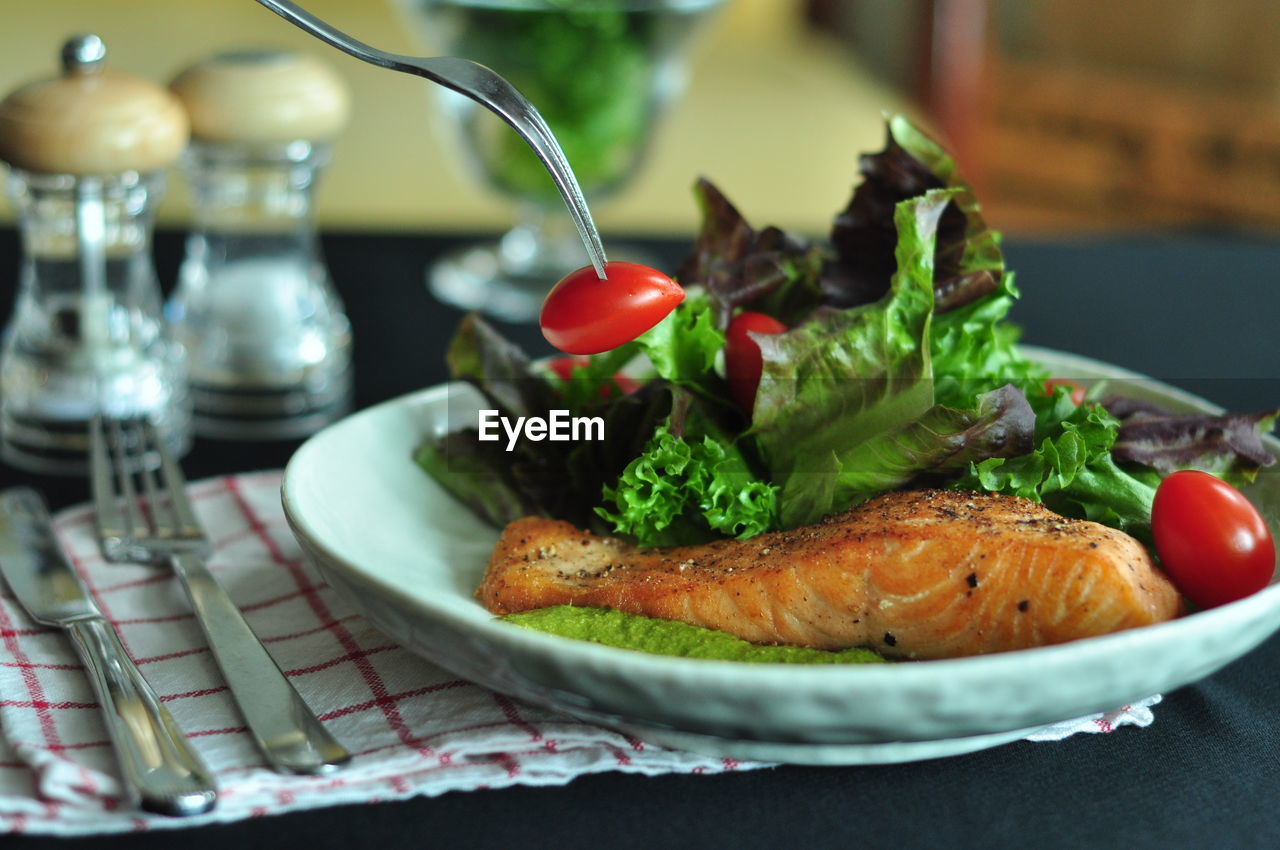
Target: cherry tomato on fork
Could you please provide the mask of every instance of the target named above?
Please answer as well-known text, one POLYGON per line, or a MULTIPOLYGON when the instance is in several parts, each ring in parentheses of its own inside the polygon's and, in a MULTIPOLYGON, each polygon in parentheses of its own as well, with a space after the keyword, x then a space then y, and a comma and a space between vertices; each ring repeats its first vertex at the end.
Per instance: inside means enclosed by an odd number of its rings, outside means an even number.
POLYGON ((1157 551, 1165 570, 1181 592, 1197 606, 1210 608, 1243 598, 1265 587, 1270 581, 1275 565, 1275 548, 1272 536, 1259 512, 1240 491, 1217 477, 1201 471, 1187 470, 1172 473, 1163 480, 1157 489, 1152 508, 1152 529, 1157 551))
POLYGON ((662 272, 639 264, 624 262, 607 262, 605 266, 606 279, 599 279, 591 265, 572 272, 558 282, 545 299, 540 316, 540 324, 544 337, 555 347, 569 354, 595 354, 613 349, 634 339, 659 323, 683 300, 685 294, 682 287, 662 272))
POLYGON ((1061 386, 1066 386, 1071 388, 1070 395, 1070 399, 1077 407, 1084 403, 1086 395, 1086 390, 1081 384, 1074 380, 1067 378, 1050 378, 1045 381, 1045 394, 1051 396, 1054 394, 1056 387, 1061 386))
POLYGON ((725 360, 726 373, 732 395, 742 411, 749 416, 752 412, 762 372, 763 363, 761 349, 748 334, 779 334, 788 330, 787 326, 767 314, 756 312, 741 312, 732 319, 726 333, 725 360))

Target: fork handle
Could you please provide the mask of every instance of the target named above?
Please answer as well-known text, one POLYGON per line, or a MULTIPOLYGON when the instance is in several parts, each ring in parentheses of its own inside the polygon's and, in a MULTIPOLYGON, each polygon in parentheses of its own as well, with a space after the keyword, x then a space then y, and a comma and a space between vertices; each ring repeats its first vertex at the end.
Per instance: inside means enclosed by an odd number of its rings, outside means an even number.
POLYGON ((126 787, 146 811, 173 816, 196 815, 212 809, 216 802, 216 785, 170 715, 130 659, 112 628, 99 616, 71 621, 66 626, 100 702, 126 787))
POLYGON ((260 4, 296 26, 310 33, 326 43, 363 61, 393 70, 406 70, 401 63, 396 62, 394 55, 374 48, 333 27, 326 22, 288 0, 257 0, 260 4))
POLYGON ((308 707, 248 625, 240 611, 209 571, 199 555, 185 553, 171 556, 170 562, 185 588, 212 652, 258 746, 274 769, 297 774, 321 774, 335 770, 348 762, 351 756, 324 727, 308 707))

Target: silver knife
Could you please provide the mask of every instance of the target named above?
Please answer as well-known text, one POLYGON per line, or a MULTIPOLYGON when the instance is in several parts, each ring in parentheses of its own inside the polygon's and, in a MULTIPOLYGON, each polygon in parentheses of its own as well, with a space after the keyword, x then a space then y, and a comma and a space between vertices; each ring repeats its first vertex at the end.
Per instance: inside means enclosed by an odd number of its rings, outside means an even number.
POLYGON ((107 623, 58 546, 45 503, 36 491, 21 487, 0 491, 0 572, 24 609, 38 622, 68 631, 101 704, 127 793, 142 809, 163 815, 184 816, 203 813, 215 807, 217 793, 216 784, 168 712, 132 662, 111 626, 107 623))

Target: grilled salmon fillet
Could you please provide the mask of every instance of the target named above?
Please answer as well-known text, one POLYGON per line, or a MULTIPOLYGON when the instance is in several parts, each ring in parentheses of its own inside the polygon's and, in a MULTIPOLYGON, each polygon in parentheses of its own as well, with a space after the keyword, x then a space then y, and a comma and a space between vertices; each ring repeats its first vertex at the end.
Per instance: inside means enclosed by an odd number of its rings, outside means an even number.
POLYGON ((960 491, 923 490, 888 493, 812 526, 701 545, 648 549, 584 532, 563 521, 526 517, 507 526, 494 550, 477 596, 489 612, 504 614, 563 604, 609 608, 722 630, 752 642, 835 649, 867 645, 890 657, 932 659, 975 655, 1059 643, 1169 620, 1182 612, 1181 597, 1138 541, 1119 531, 1091 522, 1063 518, 1035 502, 1015 497, 960 491))

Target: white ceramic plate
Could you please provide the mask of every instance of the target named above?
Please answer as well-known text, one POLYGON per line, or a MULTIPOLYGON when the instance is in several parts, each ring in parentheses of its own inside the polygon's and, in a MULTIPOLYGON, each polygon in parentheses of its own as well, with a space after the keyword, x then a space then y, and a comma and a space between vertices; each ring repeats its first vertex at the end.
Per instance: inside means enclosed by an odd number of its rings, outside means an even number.
MULTIPOLYGON (((426 437, 475 418, 468 391, 439 386, 381 404, 334 424, 305 443, 288 464, 282 493, 286 515, 304 550, 323 575, 377 626, 404 645, 454 673, 514 697, 628 731, 651 742, 740 758, 827 764, 875 763, 930 758, 966 752, 1016 739, 1035 727, 1115 707, 1201 679, 1256 646, 1280 626, 1280 588, 1274 585, 1245 600, 1163 624, 1057 646, 964 659, 866 666, 759 665, 660 657, 533 632, 496 620, 472 598, 497 535, 411 463, 411 452, 426 437)), ((1180 409, 1214 411, 1209 403, 1115 367, 1061 353, 1028 349, 1059 375, 1123 381, 1125 390, 1180 409)), ((1251 493, 1275 531, 1280 513, 1280 474, 1261 474, 1251 493)))

